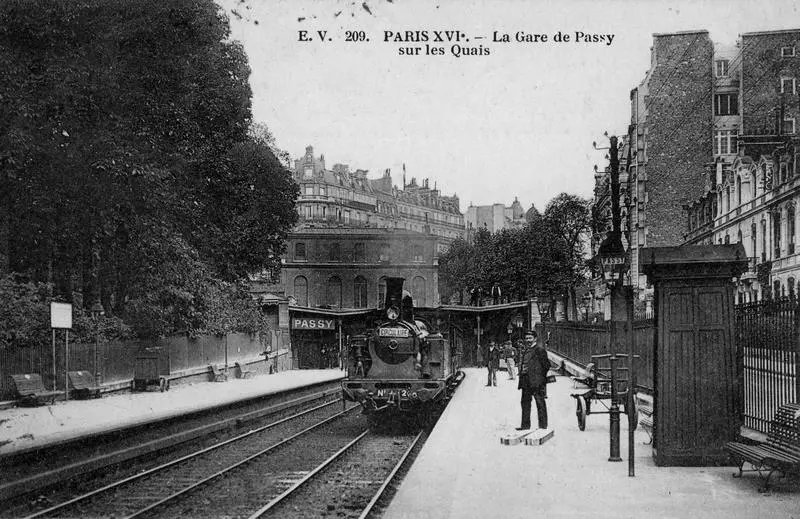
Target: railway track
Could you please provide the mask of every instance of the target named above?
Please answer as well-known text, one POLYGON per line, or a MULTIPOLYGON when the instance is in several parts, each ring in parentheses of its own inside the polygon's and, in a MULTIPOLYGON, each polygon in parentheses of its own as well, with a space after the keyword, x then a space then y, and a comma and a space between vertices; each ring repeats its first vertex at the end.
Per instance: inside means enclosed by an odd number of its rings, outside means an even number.
MULTIPOLYGON (((366 421, 354 411, 357 406, 321 420, 303 420, 299 416, 253 430, 221 443, 104 486, 33 514, 26 518, 117 517, 134 518, 157 517, 309 517, 366 518, 372 513, 394 481, 400 469, 426 436, 426 431, 389 432, 367 427, 366 421), (293 434, 286 428, 290 422, 293 434)), ((303 415, 311 417, 314 411, 305 411, 303 415)))
MULTIPOLYGON (((162 426, 161 437, 156 434, 158 424, 153 424, 142 442, 133 437, 100 437, 95 448, 89 449, 82 444, 75 445, 74 452, 68 444, 52 456, 52 466, 47 470, 33 472, 29 467, 26 477, 14 480, 9 476, 25 468, 12 465, 2 459, 3 471, 0 487, 0 518, 25 516, 67 501, 78 495, 85 494, 214 445, 220 444, 246 431, 260 428, 275 442, 331 415, 343 404, 337 392, 323 385, 316 393, 304 392, 294 398, 286 398, 268 407, 261 401, 238 406, 237 412, 227 412, 190 419, 180 424, 173 421, 162 426)), ((34 460, 29 464, 34 468, 40 468, 42 462, 34 460)), ((16 464, 25 464, 25 459, 17 459, 16 464)))
POLYGON ((336 442, 353 435, 356 429, 364 427, 363 420, 353 419, 353 407, 330 417, 310 424, 297 422, 297 417, 290 417, 280 422, 252 430, 226 441, 102 487, 28 516, 28 519, 47 517, 171 517, 177 515, 193 517, 211 517, 230 516, 239 501, 251 491, 247 487, 259 478, 264 469, 293 465, 291 457, 297 457, 297 449, 308 451, 308 441, 319 446, 301 457, 305 464, 313 465, 328 450, 336 448, 336 442), (275 434, 275 429, 291 422, 296 431, 284 440, 278 442, 277 437, 286 437, 288 430, 275 434), (224 511, 229 506, 233 506, 232 511, 224 511), (238 489, 239 482, 246 488, 238 489))
POLYGON ((390 488, 404 463, 426 436, 425 431, 404 435, 384 435, 370 430, 360 435, 291 487, 249 516, 252 519, 264 517, 297 518, 322 517, 351 518, 363 519, 371 516, 382 498, 390 488))

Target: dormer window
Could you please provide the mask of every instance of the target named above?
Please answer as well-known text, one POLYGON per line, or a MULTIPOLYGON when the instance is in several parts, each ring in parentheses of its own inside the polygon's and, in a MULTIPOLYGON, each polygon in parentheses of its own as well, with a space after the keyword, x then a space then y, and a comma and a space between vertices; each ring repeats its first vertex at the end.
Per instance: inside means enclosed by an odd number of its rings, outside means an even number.
POLYGON ((790 46, 792 47, 782 47, 781 50, 781 57, 795 57, 796 55, 795 46, 790 46))
POLYGON ((304 170, 304 178, 312 178, 313 174, 313 170, 312 166, 306 166, 304 170))

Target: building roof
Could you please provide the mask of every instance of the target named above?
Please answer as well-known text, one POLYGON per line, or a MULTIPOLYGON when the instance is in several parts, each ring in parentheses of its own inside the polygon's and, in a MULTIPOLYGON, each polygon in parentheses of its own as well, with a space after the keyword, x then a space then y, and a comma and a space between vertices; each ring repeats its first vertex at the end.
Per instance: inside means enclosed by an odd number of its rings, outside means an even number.
POLYGON ((435 235, 404 229, 390 229, 375 227, 302 227, 294 230, 290 236, 307 235, 323 236, 328 235, 373 236, 385 236, 400 237, 437 239, 438 237, 435 235))
POLYGON ((751 36, 770 35, 787 34, 800 32, 800 27, 795 29, 788 29, 768 31, 763 31, 742 33, 741 36, 751 36))

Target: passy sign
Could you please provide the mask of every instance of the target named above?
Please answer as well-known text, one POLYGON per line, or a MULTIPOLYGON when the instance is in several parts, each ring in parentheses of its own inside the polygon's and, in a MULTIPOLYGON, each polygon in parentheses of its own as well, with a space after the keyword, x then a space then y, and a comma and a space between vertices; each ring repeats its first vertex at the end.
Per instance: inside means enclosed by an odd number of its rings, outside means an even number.
POLYGON ((303 318, 294 318, 292 321, 292 329, 311 329, 332 330, 336 328, 334 327, 335 319, 325 319, 303 318))

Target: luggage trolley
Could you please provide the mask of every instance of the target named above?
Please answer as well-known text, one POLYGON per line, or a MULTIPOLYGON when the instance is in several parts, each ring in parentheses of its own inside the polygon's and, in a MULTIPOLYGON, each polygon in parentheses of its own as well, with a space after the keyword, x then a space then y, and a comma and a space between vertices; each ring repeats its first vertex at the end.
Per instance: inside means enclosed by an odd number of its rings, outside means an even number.
MULTIPOLYGON (((586 375, 581 377, 575 376, 571 377, 574 382, 574 390, 569 395, 576 400, 576 414, 579 430, 584 431, 586 424, 586 416, 592 414, 609 414, 611 410, 614 388, 616 391, 620 412, 626 414, 633 412, 633 428, 638 424, 638 413, 635 403, 634 384, 629 384, 628 377, 620 378, 619 373, 630 374, 628 367, 617 367, 616 362, 623 359, 627 360, 628 354, 597 354, 591 356, 591 362, 585 367, 586 375), (609 362, 608 367, 599 367, 598 363, 607 358, 609 362)), ((635 359, 640 358, 636 354, 635 359)))

